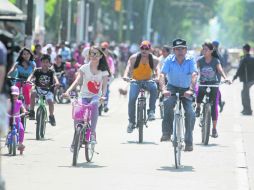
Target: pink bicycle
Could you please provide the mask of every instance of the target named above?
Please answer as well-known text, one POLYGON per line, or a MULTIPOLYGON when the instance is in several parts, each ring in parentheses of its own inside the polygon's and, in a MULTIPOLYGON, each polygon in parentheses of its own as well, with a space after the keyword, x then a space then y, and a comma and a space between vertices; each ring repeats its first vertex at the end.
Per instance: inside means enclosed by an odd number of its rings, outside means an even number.
POLYGON ((72 165, 75 166, 77 165, 78 156, 80 148, 82 148, 82 145, 85 145, 85 155, 87 162, 91 162, 94 153, 95 145, 94 143, 91 143, 91 113, 92 105, 90 104, 82 104, 81 100, 80 100, 76 98, 75 99, 72 103, 72 117, 75 122, 75 131, 72 145, 73 151, 73 158, 72 165))

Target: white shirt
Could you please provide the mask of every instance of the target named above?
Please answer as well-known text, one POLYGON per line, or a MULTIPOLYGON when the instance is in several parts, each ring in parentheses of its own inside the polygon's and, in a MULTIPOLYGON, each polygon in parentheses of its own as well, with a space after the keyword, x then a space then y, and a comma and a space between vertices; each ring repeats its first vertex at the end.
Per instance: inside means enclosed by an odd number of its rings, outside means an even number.
POLYGON ((81 75, 83 81, 81 89, 81 94, 82 98, 91 98, 95 96, 96 95, 101 96, 102 92, 101 88, 102 90, 103 77, 109 75, 108 71, 99 71, 99 73, 98 74, 94 74, 91 72, 90 63, 86 64, 85 64, 80 67, 81 75))

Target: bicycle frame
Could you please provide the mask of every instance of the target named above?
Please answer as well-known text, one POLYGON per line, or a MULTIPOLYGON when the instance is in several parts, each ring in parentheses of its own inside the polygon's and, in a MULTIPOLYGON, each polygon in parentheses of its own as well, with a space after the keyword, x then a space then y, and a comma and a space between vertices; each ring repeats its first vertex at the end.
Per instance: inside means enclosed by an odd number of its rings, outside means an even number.
POLYGON ((16 155, 16 147, 12 147, 10 148, 9 146, 14 146, 18 144, 15 144, 19 142, 19 133, 20 127, 18 123, 17 125, 16 118, 20 118, 22 116, 26 114, 24 113, 21 114, 13 115, 7 115, 12 118, 13 118, 13 123, 11 125, 11 129, 7 135, 6 140, 6 145, 7 145, 9 149, 9 154, 13 153, 13 155, 16 155), (16 142, 13 142, 14 141, 16 142))
POLYGON ((81 123, 76 124, 75 128, 79 127, 78 126, 78 124, 80 124, 84 127, 82 127, 85 133, 84 132, 85 141, 88 143, 90 141, 91 131, 91 126, 90 122, 91 118, 91 113, 92 105, 90 104, 82 104, 82 108, 84 109, 83 122, 85 123, 81 123))
MULTIPOLYGON (((137 105, 140 109, 140 107, 144 109, 145 111, 144 115, 143 116, 143 121, 142 121, 146 126, 147 121, 146 116, 146 102, 145 89, 141 88, 139 94, 140 94, 138 98, 138 102, 137 105)), ((140 122, 138 117, 140 116, 137 116, 137 123, 140 122)))
POLYGON ((200 124, 199 124, 202 129, 201 131, 202 143, 205 143, 203 144, 207 145, 209 141, 210 130, 211 120, 211 106, 216 102, 210 102, 210 96, 209 96, 211 92, 211 88, 218 88, 220 84, 209 85, 201 84, 200 83, 199 87, 206 87, 204 99, 202 109, 202 113, 200 119, 200 124))
MULTIPOLYGON (((176 95, 177 99, 175 108, 174 113, 174 122, 176 122, 175 119, 178 118, 180 119, 180 121, 179 125, 173 125, 173 134, 174 134, 176 134, 177 142, 178 143, 183 143, 184 141, 184 128, 183 117, 182 104, 179 93, 176 93, 176 95)), ((172 140, 173 142, 175 141, 174 136, 174 135, 172 136, 172 140)))

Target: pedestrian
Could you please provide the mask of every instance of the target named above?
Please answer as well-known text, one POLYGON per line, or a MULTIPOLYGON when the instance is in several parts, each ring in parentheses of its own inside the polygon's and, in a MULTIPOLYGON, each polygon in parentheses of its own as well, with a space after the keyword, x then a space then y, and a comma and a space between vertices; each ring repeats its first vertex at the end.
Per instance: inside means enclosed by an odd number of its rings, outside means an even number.
POLYGON ((244 115, 252 115, 252 111, 251 107, 250 96, 249 92, 251 87, 254 83, 254 57, 250 55, 250 50, 251 48, 249 44, 245 44, 242 49, 243 49, 243 54, 244 54, 241 58, 239 66, 235 75, 233 78, 233 81, 239 77, 241 82, 243 82, 243 88, 241 94, 243 109, 241 113, 244 115))

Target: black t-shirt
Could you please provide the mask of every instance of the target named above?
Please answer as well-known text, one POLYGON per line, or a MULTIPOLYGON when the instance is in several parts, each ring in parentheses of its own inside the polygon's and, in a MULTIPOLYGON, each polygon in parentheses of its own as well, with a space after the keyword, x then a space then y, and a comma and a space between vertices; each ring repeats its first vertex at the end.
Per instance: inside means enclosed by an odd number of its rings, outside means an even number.
POLYGON ((34 72, 35 81, 35 85, 39 87, 43 87, 47 88, 51 87, 54 83, 54 77, 55 73, 53 69, 49 69, 47 72, 43 72, 41 68, 37 68, 34 72))
POLYGON ((65 70, 65 64, 63 61, 60 66, 56 66, 58 65, 54 64, 53 67, 56 73, 59 73, 65 70))

